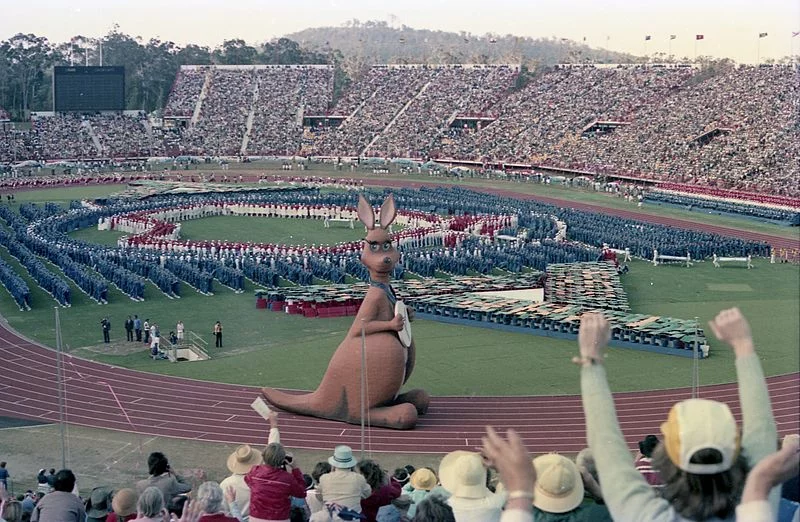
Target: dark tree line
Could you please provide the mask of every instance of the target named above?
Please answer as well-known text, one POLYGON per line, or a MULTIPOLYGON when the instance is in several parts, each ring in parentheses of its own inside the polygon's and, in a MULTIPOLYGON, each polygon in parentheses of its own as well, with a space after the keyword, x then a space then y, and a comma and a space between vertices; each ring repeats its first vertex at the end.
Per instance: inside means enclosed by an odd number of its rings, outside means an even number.
MULTIPOLYGON (((150 112, 164 107, 180 65, 224 64, 229 65, 273 64, 337 64, 342 62, 340 53, 311 51, 301 48, 297 42, 283 38, 254 47, 239 39, 228 40, 214 49, 192 44, 181 47, 172 42, 154 38, 146 41, 123 33, 116 28, 100 40, 79 36, 73 37, 69 42, 53 43, 46 38, 32 34, 18 34, 0 43, 0 108, 6 109, 14 119, 26 119, 32 111, 52 111, 52 67, 58 65, 100 65, 101 61, 105 65, 125 66, 126 75, 126 109, 150 112)), ((339 70, 336 76, 339 86, 347 80, 339 70)))

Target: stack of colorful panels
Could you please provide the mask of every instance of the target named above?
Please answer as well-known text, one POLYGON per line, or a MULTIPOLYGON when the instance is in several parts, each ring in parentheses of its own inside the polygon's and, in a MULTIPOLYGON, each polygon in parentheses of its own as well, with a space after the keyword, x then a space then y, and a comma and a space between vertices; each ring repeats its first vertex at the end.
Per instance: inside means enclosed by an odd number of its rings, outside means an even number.
POLYGON ((622 311, 626 312, 630 310, 626 293, 622 285, 615 266, 607 262, 582 262, 584 263, 552 264, 547 266, 547 278, 545 286, 545 299, 550 302, 568 304, 574 304, 590 308, 622 311))

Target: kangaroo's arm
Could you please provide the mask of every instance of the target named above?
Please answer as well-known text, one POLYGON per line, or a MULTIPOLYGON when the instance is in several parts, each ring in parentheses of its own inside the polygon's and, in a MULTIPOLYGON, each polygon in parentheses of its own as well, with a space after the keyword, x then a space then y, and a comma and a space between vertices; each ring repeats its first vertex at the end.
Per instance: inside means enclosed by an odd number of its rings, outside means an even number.
POLYGON ((392 326, 393 311, 390 308, 388 300, 381 290, 370 288, 365 296, 358 313, 349 332, 350 336, 355 337, 361 336, 362 326, 366 335, 386 331, 396 332, 398 330, 392 326))

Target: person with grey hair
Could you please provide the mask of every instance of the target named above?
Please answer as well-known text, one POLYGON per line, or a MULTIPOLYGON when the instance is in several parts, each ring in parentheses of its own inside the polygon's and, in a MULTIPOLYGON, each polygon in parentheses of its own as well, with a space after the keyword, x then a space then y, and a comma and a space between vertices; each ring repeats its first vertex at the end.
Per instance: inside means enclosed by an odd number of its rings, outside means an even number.
POLYGON ((149 486, 141 493, 137 502, 137 518, 132 522, 162 522, 166 516, 168 516, 165 506, 164 496, 160 489, 154 486, 149 486))
POLYGON ((223 508, 224 504, 224 499, 223 490, 217 482, 209 481, 200 485, 198 489, 196 502, 202 507, 203 513, 200 518, 200 522, 239 522, 238 518, 230 516, 224 512, 223 508))
MULTIPOLYGON (((137 503, 137 518, 130 522, 166 522, 170 520, 170 516, 166 509, 164 496, 159 488, 152 486, 146 488, 139 496, 137 503)), ((201 502, 186 502, 182 515, 176 522, 198 522, 202 513, 200 506, 201 502)))

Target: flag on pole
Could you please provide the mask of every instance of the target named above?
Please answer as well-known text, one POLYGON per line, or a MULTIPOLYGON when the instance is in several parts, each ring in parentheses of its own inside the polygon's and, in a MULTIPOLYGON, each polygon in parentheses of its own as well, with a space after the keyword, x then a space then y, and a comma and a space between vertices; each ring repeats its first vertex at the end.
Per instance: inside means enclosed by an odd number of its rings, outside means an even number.
POLYGON ((670 40, 674 40, 676 39, 676 35, 672 34, 674 35, 670 35, 670 40))
POLYGON ((696 36, 696 40, 702 40, 704 39, 704 35, 702 34, 697 34, 696 36))
POLYGON ((647 41, 651 40, 651 35, 646 35, 645 37, 645 41, 647 41))
POLYGON ((766 32, 762 32, 760 33, 759 34, 759 38, 763 38, 768 36, 768 33, 766 32))

